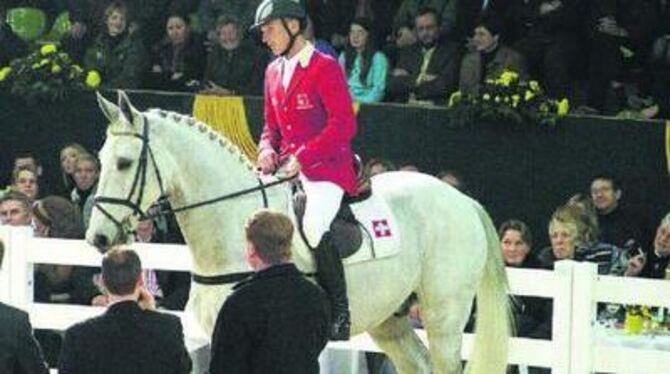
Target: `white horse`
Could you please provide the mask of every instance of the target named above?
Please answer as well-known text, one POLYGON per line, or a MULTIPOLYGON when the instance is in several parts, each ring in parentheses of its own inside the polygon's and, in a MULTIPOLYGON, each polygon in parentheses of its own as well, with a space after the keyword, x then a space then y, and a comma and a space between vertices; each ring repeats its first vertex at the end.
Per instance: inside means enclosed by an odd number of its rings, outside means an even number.
MULTIPOLYGON (((461 337, 476 294, 477 320, 474 349, 467 371, 477 373, 505 373, 508 339, 511 330, 506 277, 496 232, 488 215, 478 203, 436 179, 419 173, 395 172, 375 176, 372 180, 372 191, 387 201, 396 217, 402 240, 400 253, 395 256, 346 266, 345 270, 352 320, 352 335, 367 331, 378 345, 389 356, 400 373, 461 373, 461 337), (417 293, 429 342, 429 350, 424 346, 405 317, 393 315, 413 291, 417 293)), ((110 122, 105 143, 99 154, 102 166, 97 193, 98 207, 92 214, 86 238, 101 249, 126 240, 125 233, 161 194, 165 194, 173 207, 180 207, 260 185, 254 166, 232 143, 193 118, 159 110, 140 112, 133 107, 124 93, 120 91, 118 107, 98 94, 100 107, 110 122)), ((231 199, 176 213, 177 219, 193 256, 193 274, 208 276, 249 271, 244 259, 244 221, 267 201, 270 209, 287 211, 288 197, 286 185, 276 185, 231 199)), ((221 305, 231 290, 231 285, 206 285, 193 282, 188 304, 205 330, 210 333, 221 305)), ((294 239, 294 262, 304 273, 315 272, 313 259, 300 237, 294 239)))

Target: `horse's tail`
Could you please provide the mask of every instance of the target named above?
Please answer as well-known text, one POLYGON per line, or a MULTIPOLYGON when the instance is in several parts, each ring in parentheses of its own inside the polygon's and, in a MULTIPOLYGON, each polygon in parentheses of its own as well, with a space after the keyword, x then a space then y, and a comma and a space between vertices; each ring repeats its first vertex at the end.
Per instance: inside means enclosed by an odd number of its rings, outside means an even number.
POLYGON ((477 212, 484 227, 487 243, 487 256, 482 276, 476 294, 476 318, 474 346, 471 357, 466 368, 466 373, 470 374, 479 373, 505 373, 507 364, 508 352, 508 341, 513 329, 513 324, 510 301, 507 292, 509 287, 497 233, 491 219, 484 209, 480 204, 475 203, 477 212))

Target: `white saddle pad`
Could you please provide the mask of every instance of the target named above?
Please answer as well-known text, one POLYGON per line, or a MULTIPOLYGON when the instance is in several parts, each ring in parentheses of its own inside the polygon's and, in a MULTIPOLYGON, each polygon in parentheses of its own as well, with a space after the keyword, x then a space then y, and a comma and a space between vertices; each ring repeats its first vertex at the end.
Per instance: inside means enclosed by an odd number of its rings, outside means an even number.
POLYGON ((355 253, 343 260, 345 264, 350 264, 373 260, 380 258, 393 256, 399 252, 401 235, 397 222, 386 202, 378 196, 373 194, 371 197, 361 202, 351 205, 351 209, 358 221, 362 224, 365 229, 363 233, 363 242, 361 248, 355 253))

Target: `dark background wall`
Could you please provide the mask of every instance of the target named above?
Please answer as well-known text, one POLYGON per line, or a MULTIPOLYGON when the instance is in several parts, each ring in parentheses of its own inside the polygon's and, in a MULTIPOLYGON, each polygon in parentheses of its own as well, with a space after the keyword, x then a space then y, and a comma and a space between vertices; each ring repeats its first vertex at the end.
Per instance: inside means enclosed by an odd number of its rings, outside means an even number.
MULTIPOLYGON (((540 245, 546 242, 546 225, 553 210, 575 192, 588 192, 589 182, 594 175, 602 173, 613 174, 621 180, 624 190, 624 204, 640 208, 653 223, 670 208, 670 193, 665 155, 665 125, 660 122, 623 121, 592 117, 586 118, 569 117, 553 128, 520 128, 501 123, 478 123, 457 127, 449 121, 446 109, 413 107, 382 104, 361 106, 359 114, 359 132, 355 141, 356 151, 364 158, 385 157, 399 164, 413 163, 423 171, 433 174, 444 169, 455 169, 462 173, 472 195, 484 204, 498 224, 509 218, 519 218, 530 224, 540 245)), ((8 184, 14 153, 27 150, 37 153, 45 167, 44 183, 56 190, 59 182, 58 150, 66 143, 72 141, 80 142, 88 148, 97 150, 104 140, 105 120, 98 108, 94 94, 90 92, 74 93, 63 102, 30 104, 16 97, 0 96, 0 184, 8 184)), ((186 114, 192 113, 193 96, 181 94, 131 93, 131 101, 141 110, 158 107, 186 114)), ((252 134, 257 138, 262 127, 262 100, 258 98, 244 98, 252 134)), ((106 92, 107 97, 115 100, 115 93, 106 92)))

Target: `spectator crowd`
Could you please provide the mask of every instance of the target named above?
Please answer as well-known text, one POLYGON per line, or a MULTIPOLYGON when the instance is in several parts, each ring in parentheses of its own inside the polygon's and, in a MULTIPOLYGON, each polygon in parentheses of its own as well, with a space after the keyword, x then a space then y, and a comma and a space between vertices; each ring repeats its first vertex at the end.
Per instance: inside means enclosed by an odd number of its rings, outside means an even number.
MULTIPOLYGON (((480 84, 506 70, 516 71, 522 78, 538 80, 552 98, 569 98, 574 112, 612 115, 633 110, 645 117, 667 118, 670 99, 667 83, 670 77, 670 32, 666 20, 670 12, 667 0, 357 0, 330 1, 318 0, 297 0, 307 8, 310 19, 304 27, 305 35, 322 51, 337 59, 346 73, 352 97, 359 102, 391 102, 444 105, 452 92, 476 93, 480 84)), ((11 19, 11 8, 36 7, 46 14, 47 30, 59 14, 68 13, 70 29, 57 41, 81 66, 101 72, 103 87, 184 91, 220 95, 261 95, 264 69, 272 57, 261 45, 258 35, 248 31, 260 0, 166 0, 144 1, 96 0, 8 0, 0 4, 0 20, 11 19)), ((4 21, 0 29, 0 66, 30 50, 4 21)))
MULTIPOLYGON (((615 114, 623 110, 642 110, 647 117, 668 117, 670 102, 670 5, 668 0, 357 0, 326 1, 305 0, 310 18, 303 33, 318 49, 337 60, 345 73, 352 98, 360 103, 393 102, 415 105, 445 105, 452 92, 476 93, 482 83, 506 70, 515 70, 521 77, 538 80, 551 96, 571 98, 575 112, 615 114)), ((70 0, 11 0, 0 3, 0 67, 30 50, 5 21, 11 9, 24 6, 40 8, 51 23, 61 12, 68 12, 72 26, 58 42, 80 65, 100 71, 104 88, 134 88, 222 95, 262 95, 265 68, 272 58, 249 30, 259 0, 166 0, 144 1, 70 0)), ((547 215, 549 244, 546 248, 533 248, 533 236, 525 223, 512 217, 495 217, 504 221, 499 231, 506 266, 551 269, 557 260, 568 259, 597 263, 598 273, 634 277, 665 278, 670 256, 670 212, 656 223, 625 205, 626 194, 613 175, 599 175, 591 179, 589 191, 574 191, 575 195, 547 215)), ((61 180, 58 186, 40 186, 41 164, 32 153, 16 154, 10 185, 0 198, 0 224, 32 227, 36 236, 66 239, 82 239, 91 214, 101 166, 92 152, 73 142, 60 149, 61 180)), ((100 269, 55 265, 38 265, 35 270, 34 300, 41 302, 107 306, 115 297, 105 292, 100 269)), ((190 274, 143 269, 142 284, 157 308, 182 310, 189 295, 190 274)), ((551 307, 546 301, 523 297, 516 299, 515 314, 520 336, 547 338, 551 336, 551 307)), ((136 233, 136 242, 184 243, 173 217, 142 221, 136 233)), ((60 332, 39 330, 35 334, 50 367, 57 366, 63 338, 60 332)), ((458 171, 445 169, 436 177, 467 194, 467 185, 458 171)), ((366 164, 363 173, 370 176, 397 169, 390 161, 375 158, 366 164)), ((410 305, 410 317, 420 326, 420 306, 410 305)), ((117 297, 138 292, 134 283, 117 297)), ((406 164, 399 169, 412 173, 419 169, 406 164)), ((135 314, 136 306, 120 306, 135 314)))

